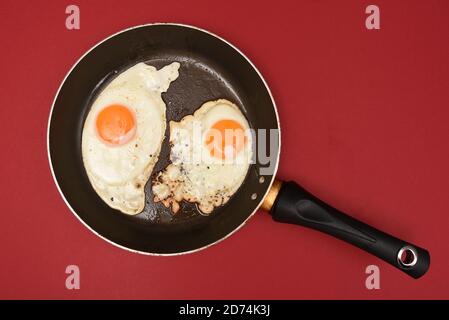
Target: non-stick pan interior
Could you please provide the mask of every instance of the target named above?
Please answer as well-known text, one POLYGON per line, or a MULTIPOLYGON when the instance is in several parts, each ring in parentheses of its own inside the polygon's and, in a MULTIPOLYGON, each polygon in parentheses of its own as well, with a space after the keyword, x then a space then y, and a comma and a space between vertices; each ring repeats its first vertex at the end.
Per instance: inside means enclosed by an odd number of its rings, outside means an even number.
MULTIPOLYGON (((139 27, 118 34, 102 42, 83 57, 70 73, 63 84, 53 106, 49 130, 49 147, 51 164, 59 187, 65 199, 80 219, 98 234, 116 244, 134 250, 151 253, 167 254, 191 251, 216 242, 240 226, 257 207, 270 184, 273 175, 261 177, 259 170, 261 163, 253 164, 243 185, 227 204, 217 209, 209 216, 200 215, 194 204, 182 203, 181 212, 174 216, 160 203, 153 203, 150 182, 145 186, 146 206, 142 213, 135 216, 127 216, 107 206, 97 195, 91 186, 84 169, 81 156, 81 137, 83 124, 93 99, 118 73, 138 62, 145 62, 158 68, 176 61, 181 64, 179 77, 162 96, 167 106, 167 120, 179 120, 187 114, 191 114, 206 101, 225 98, 238 104, 253 129, 279 129, 276 112, 268 90, 259 75, 246 58, 224 41, 210 34, 191 27, 164 24, 139 27)), ((154 173, 167 166, 169 158, 168 125, 166 136, 154 173)), ((279 150, 270 150, 276 155, 275 162, 279 150)))

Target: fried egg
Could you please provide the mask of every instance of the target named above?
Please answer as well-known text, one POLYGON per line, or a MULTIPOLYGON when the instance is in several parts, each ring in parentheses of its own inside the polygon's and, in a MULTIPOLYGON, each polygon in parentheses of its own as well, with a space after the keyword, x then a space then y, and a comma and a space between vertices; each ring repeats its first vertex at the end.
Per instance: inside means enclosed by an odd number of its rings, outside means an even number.
POLYGON ((171 82, 175 80, 178 76, 179 63, 175 62, 158 70, 154 67, 143 63, 139 63, 121 73, 103 89, 93 103, 85 121, 82 133, 82 157, 84 166, 90 182, 97 194, 107 205, 124 213, 132 215, 142 212, 145 202, 144 187, 158 159, 166 128, 166 106, 161 97, 161 93, 167 91, 171 82))
POLYGON ((217 207, 225 204, 242 184, 247 174, 252 158, 252 137, 248 122, 238 107, 233 103, 224 99, 206 102, 191 115, 186 116, 180 122, 170 121, 170 143, 171 147, 170 156, 171 163, 154 177, 152 188, 155 202, 161 202, 167 207, 171 207, 174 214, 178 211, 182 200, 196 203, 199 210, 206 215, 210 213, 217 207))

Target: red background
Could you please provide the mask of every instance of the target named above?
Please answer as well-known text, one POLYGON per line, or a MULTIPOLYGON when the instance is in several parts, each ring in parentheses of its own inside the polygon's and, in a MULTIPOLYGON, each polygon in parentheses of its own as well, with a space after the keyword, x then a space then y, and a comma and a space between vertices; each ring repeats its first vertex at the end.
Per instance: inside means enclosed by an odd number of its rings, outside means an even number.
POLYGON ((365 8, 372 1, 276 1, 268 2, 191 0, 187 1, 43 1, 23 2, 2 0, 0 4, 1 20, 1 92, 0 96, 1 128, 0 298, 186 298, 275 298, 360 298, 364 299, 397 298, 449 298, 448 256, 449 206, 449 22, 449 1, 374 1, 381 9, 381 30, 370 31, 365 28, 365 8), (215 246, 195 254, 173 257, 142 256, 119 249, 101 240, 79 223, 64 203, 54 184, 47 159, 46 138, 47 122, 53 98, 67 71, 87 49, 110 34, 131 26, 151 22, 181 22, 209 29, 236 45, 253 60, 268 81, 277 102, 282 126, 282 155, 278 176, 296 180, 323 199, 365 221, 429 249, 432 255, 431 269, 421 280, 414 280, 366 253, 322 234, 299 227, 273 223, 267 214, 260 212, 236 234, 215 246), (81 30, 71 32, 65 28, 65 7, 75 3, 81 8, 81 30), (70 264, 79 265, 81 272, 81 290, 65 289, 65 267, 70 264), (365 289, 365 267, 370 264, 379 265, 381 272, 381 290, 365 289))

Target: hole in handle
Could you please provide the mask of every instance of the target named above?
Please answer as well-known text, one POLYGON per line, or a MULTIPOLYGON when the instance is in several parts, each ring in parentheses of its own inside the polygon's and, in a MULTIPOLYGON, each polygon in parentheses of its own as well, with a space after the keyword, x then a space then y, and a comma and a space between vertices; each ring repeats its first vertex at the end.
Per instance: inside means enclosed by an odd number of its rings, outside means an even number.
POLYGON ((418 259, 418 255, 416 251, 413 247, 409 246, 403 246, 399 251, 397 257, 398 262, 401 266, 405 268, 409 268, 415 266, 416 264, 418 259))

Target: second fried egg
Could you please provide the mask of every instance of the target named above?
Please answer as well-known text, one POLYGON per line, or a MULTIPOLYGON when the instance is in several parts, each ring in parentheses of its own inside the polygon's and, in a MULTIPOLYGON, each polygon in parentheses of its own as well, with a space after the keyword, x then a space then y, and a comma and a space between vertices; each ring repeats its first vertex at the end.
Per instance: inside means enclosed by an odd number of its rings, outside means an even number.
POLYGON ((160 201, 167 207, 171 206, 173 212, 176 213, 180 207, 179 203, 183 200, 196 203, 199 210, 205 214, 209 214, 217 207, 226 203, 242 184, 247 174, 252 158, 252 137, 248 122, 238 107, 233 103, 224 99, 206 102, 192 115, 185 116, 180 122, 170 121, 170 140, 171 148, 170 157, 171 163, 153 179, 154 202, 160 201))

